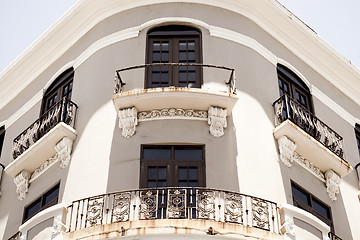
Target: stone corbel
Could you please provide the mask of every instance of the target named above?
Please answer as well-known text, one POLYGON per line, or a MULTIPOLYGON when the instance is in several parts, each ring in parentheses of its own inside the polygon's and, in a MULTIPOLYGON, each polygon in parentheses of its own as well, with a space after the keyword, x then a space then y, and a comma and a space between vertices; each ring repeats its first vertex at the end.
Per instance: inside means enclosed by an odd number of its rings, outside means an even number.
POLYGON ((294 153, 296 146, 296 144, 290 140, 290 139, 285 136, 283 136, 278 139, 278 144, 279 148, 280 156, 281 161, 288 167, 291 167, 291 164, 294 160, 294 153))
POLYGON ((54 218, 53 229, 52 234, 53 232, 53 235, 52 240, 55 240, 62 239, 63 234, 64 230, 65 232, 66 226, 63 222, 63 220, 62 216, 58 216, 54 218))
POLYGON ((224 109, 216 107, 210 107, 208 110, 208 123, 210 126, 210 134, 214 136, 215 137, 220 137, 224 135, 224 128, 228 127, 227 126, 227 122, 226 119, 227 113, 226 109, 224 109))
POLYGON ((137 115, 137 111, 135 107, 131 107, 133 108, 130 108, 119 110, 119 128, 123 129, 122 130, 122 135, 127 138, 128 138, 134 135, 136 130, 136 126, 138 123, 137 115))
POLYGON ((293 218, 286 216, 283 225, 281 226, 281 230, 284 234, 285 232, 285 239, 288 240, 293 240, 295 236, 295 226, 293 218))
POLYGON ((57 157, 60 163, 60 167, 63 168, 65 168, 68 164, 70 162, 71 156, 70 156, 72 148, 73 142, 74 141, 67 137, 64 137, 62 140, 57 143, 54 147, 57 153, 57 157))
POLYGON ((330 170, 325 173, 326 182, 327 192, 331 200, 335 201, 336 199, 337 201, 336 195, 340 192, 339 189, 339 185, 341 181, 341 177, 332 170, 330 170))
POLYGON ((15 192, 19 194, 18 198, 20 201, 24 200, 28 191, 29 183, 29 179, 31 174, 28 171, 24 170, 16 176, 14 180, 15 183, 17 188, 15 192))

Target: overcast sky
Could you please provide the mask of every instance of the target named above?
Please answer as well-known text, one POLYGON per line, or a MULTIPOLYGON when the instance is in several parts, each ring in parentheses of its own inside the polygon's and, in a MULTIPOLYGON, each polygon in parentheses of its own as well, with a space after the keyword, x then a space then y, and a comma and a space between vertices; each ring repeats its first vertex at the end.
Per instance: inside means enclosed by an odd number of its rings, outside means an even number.
MULTIPOLYGON (((33 42, 44 32, 72 6, 78 1, 75 0, 0 0, 0 72, 4 69, 33 42)), ((355 65, 360 67, 360 31, 359 27, 360 21, 360 0, 279 0, 281 3, 313 29, 327 42, 340 53, 348 59, 355 65)))

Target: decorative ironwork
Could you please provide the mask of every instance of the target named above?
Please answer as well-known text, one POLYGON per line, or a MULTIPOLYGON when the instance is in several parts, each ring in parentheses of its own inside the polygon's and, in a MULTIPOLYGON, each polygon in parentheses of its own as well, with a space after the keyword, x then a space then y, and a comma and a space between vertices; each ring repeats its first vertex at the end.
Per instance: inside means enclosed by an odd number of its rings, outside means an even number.
POLYGON ((168 192, 168 197, 167 214, 167 218, 171 219, 173 218, 177 219, 186 218, 186 190, 182 189, 174 189, 176 190, 169 189, 168 192))
POLYGON ((86 220, 87 220, 87 226, 93 226, 102 224, 103 217, 104 201, 104 196, 99 197, 90 199, 89 198, 88 204, 86 220))
POLYGON ((276 119, 276 125, 280 124, 284 121, 288 119, 290 120, 314 138, 339 157, 344 159, 343 142, 343 138, 323 122, 311 113, 304 107, 293 99, 287 95, 283 95, 283 96, 273 103, 276 119))
POLYGON ((256 198, 252 198, 252 208, 253 222, 253 226, 258 227, 264 229, 270 230, 270 223, 269 206, 267 201, 260 199, 256 198))
POLYGON ((42 137, 53 128, 60 122, 63 122, 72 127, 74 127, 77 105, 68 99, 64 97, 62 100, 47 111, 38 119, 14 139, 13 146, 13 152, 12 150, 13 159, 15 159, 28 149, 32 145, 34 144, 42 137))
POLYGON ((215 207, 215 193, 214 191, 204 190, 197 190, 196 194, 197 202, 197 212, 198 216, 197 217, 201 219, 214 219, 215 207))
POLYGON ((120 222, 129 220, 130 214, 131 194, 131 192, 125 192, 123 193, 119 193, 114 195, 113 205, 112 212, 112 222, 120 222))
POLYGON ((236 80, 235 75, 235 71, 234 69, 223 66, 205 64, 193 63, 153 63, 151 64, 146 64, 129 67, 118 70, 116 70, 115 81, 114 93, 116 94, 122 92, 123 90, 123 86, 127 84, 126 83, 122 81, 121 77, 120 76, 120 72, 143 68, 147 68, 161 66, 175 67, 184 66, 198 67, 205 68, 210 68, 221 69, 226 70, 231 72, 228 81, 225 81, 225 84, 227 84, 229 93, 235 94, 236 92, 236 88, 235 84, 236 80))
POLYGON ((225 221, 241 223, 243 223, 243 205, 242 203, 243 197, 241 194, 231 193, 225 193, 225 221))
POLYGON ((117 222, 156 219, 202 219, 213 220, 223 222, 231 222, 248 226, 260 228, 272 232, 279 233, 278 212, 276 204, 266 200, 234 192, 203 188, 173 188, 164 188, 144 189, 114 193, 89 198, 75 201, 68 208, 67 227, 67 231, 73 231, 88 227, 104 224, 117 222))
POLYGON ((141 200, 140 207, 140 219, 154 219, 157 217, 158 197, 157 191, 145 190, 147 191, 141 191, 140 194, 140 202, 141 200))

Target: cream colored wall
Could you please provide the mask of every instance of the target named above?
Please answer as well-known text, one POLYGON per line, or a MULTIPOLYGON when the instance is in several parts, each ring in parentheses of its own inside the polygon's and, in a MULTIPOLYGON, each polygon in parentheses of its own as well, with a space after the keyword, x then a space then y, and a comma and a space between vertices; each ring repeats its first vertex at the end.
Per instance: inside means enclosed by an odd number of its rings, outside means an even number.
MULTIPOLYGON (((23 208, 60 180, 60 199, 68 205, 74 200, 108 192, 139 188, 140 145, 148 143, 194 143, 205 144, 206 170, 206 187, 237 191, 281 203, 285 202, 292 203, 290 182, 290 178, 331 206, 336 232, 344 239, 360 239, 359 224, 356 217, 360 212, 357 196, 358 190, 355 170, 344 178, 339 199, 333 203, 328 196, 323 183, 301 167, 295 164, 291 169, 278 162, 276 143, 272 135, 274 120, 272 104, 279 96, 276 66, 252 49, 234 42, 211 36, 206 28, 200 27, 202 33, 203 62, 207 64, 216 64, 236 68, 238 101, 228 122, 224 137, 215 138, 209 134, 209 127, 206 122, 186 120, 169 120, 142 122, 137 126, 136 134, 128 139, 121 136, 115 109, 111 101, 113 91, 115 70, 121 68, 145 63, 146 27, 138 37, 122 41, 101 49, 76 68, 74 82, 72 100, 79 106, 76 122, 77 138, 74 143, 71 164, 66 168, 53 167, 31 184, 28 195, 23 202, 18 201, 13 180, 8 176, 4 175, 0 203, 0 236, 6 238, 15 233, 21 222, 23 208)), ((141 7, 115 15, 99 23, 58 60, 37 78, 35 82, 0 112, 0 122, 8 118, 46 85, 58 70, 77 57, 94 42, 112 33, 141 24, 152 19, 164 17, 184 17, 197 19, 209 24, 231 30, 253 38, 277 56, 295 66, 311 84, 317 87, 337 103, 356 117, 360 118, 359 106, 329 84, 325 79, 255 24, 244 17, 222 9, 196 4, 175 3, 141 7)), ((347 161, 354 166, 359 160, 355 142, 353 127, 314 96, 315 113, 344 138, 347 161)), ((12 140, 36 119, 40 111, 40 101, 23 116, 7 129, 5 142, 1 162, 8 164, 11 159, 12 140)), ((144 87, 144 76, 141 70, 123 74, 123 80, 127 83, 125 91, 144 87)), ((204 82, 224 83, 225 79, 215 78, 213 74, 205 75, 204 82)))

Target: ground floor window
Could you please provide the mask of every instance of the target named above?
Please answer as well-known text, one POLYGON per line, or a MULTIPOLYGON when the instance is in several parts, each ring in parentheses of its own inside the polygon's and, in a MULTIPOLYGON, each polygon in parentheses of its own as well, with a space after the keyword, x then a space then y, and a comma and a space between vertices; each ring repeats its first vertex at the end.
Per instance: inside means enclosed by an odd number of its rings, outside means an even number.
POLYGON ((172 187, 201 187, 205 186, 205 170, 204 149, 204 145, 141 145, 141 154, 140 187, 145 188, 172 187))
POLYGON ((331 212, 331 208, 317 198, 315 196, 304 189, 297 184, 293 182, 291 182, 293 201, 294 206, 298 207, 306 211, 311 213, 331 227, 333 233, 333 225, 331 212))
POLYGON ((59 189, 59 185, 61 184, 58 184, 43 194, 30 204, 26 206, 24 211, 23 222, 27 221, 29 219, 39 212, 45 209, 58 203, 59 189))

